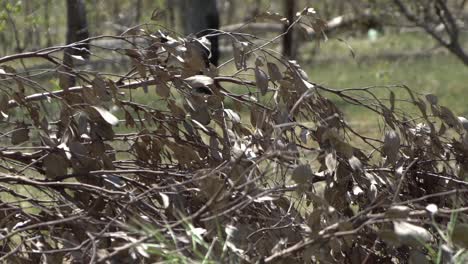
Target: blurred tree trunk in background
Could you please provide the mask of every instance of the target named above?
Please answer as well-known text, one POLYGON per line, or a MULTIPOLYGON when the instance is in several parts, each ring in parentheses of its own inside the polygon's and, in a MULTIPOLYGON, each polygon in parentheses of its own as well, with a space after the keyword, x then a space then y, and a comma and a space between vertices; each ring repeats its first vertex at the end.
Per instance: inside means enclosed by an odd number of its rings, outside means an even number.
MULTIPOLYGON (((93 0, 92 3, 92 4, 95 9, 94 11, 93 9, 93 19, 92 23, 93 27, 92 34, 94 35, 98 35, 102 34, 102 33, 98 26, 100 24, 101 20, 100 12, 99 7, 99 0, 93 0)), ((109 22, 108 20, 107 22, 109 22)))
POLYGON ((28 19, 32 11, 31 12, 31 7, 32 1, 25 1, 23 10, 25 18, 26 18, 24 22, 29 25, 25 28, 24 34, 23 45, 23 49, 27 50, 31 45, 33 41, 33 25, 30 24, 30 19, 28 19))
POLYGON ((136 3, 136 7, 135 5, 136 10, 135 17, 135 24, 139 24, 141 19, 142 14, 143 2, 142 0, 137 0, 136 3))
MULTIPOLYGON (((66 4, 67 14, 67 28, 66 43, 68 44, 80 41, 89 38, 89 34, 87 22, 86 11, 84 0, 67 0, 66 4)), ((86 59, 89 58, 89 43, 83 43, 83 44, 72 47, 74 48, 69 48, 65 49, 64 56, 64 65, 69 67, 73 67, 73 62, 72 55, 76 55, 81 56, 86 59)), ((61 84, 69 87, 75 85, 75 78, 72 76, 70 74, 66 84, 61 84)))
POLYGON ((178 2, 178 0, 166 0, 165 5, 166 8, 168 13, 168 23, 169 28, 174 29, 175 29, 176 24, 175 23, 175 11, 176 13, 175 7, 178 5, 174 5, 174 2, 178 2))
MULTIPOLYGON (((87 22, 86 11, 84 0, 67 0, 67 28, 66 43, 68 44, 83 40, 89 38, 89 31, 87 22)), ((71 53, 75 55, 87 56, 88 52, 74 48, 71 53)), ((89 49, 89 44, 85 43, 77 48, 82 48, 89 49)))
POLYGON ((120 16, 120 3, 116 1, 113 2, 112 11, 112 18, 114 25, 113 25, 115 29, 115 34, 118 35, 122 34, 125 30, 124 31, 124 26, 122 22, 123 22, 120 16))
MULTIPOLYGON (((294 31, 292 28, 284 35, 283 40, 283 55, 288 58, 290 59, 294 59, 296 55, 294 31)), ((284 5, 284 9, 287 20, 288 19, 289 23, 284 25, 284 31, 285 33, 288 29, 290 25, 295 19, 295 12, 296 6, 295 8, 296 1, 294 0, 283 0, 284 5)))
MULTIPOLYGON (((213 30, 205 30, 208 29, 219 29, 220 24, 219 13, 216 0, 184 0, 183 10, 184 20, 184 26, 186 34, 194 33, 198 33, 197 37, 215 33, 213 30)), ((218 36, 207 37, 211 43, 211 55, 210 62, 217 66, 219 55, 219 51, 218 36)))
POLYGON ((46 38, 46 46, 48 47, 52 46, 52 41, 50 31, 50 18, 49 14, 50 10, 49 11, 50 4, 50 0, 44 0, 44 23, 46 38))

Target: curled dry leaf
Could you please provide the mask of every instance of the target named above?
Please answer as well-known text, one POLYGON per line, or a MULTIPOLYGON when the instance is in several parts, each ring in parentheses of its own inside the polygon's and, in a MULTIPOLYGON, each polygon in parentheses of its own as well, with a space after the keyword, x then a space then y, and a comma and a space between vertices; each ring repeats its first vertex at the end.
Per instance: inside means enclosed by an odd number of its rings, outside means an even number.
POLYGON ((396 205, 391 207, 385 212, 386 217, 393 218, 406 218, 409 214, 411 210, 409 207, 400 205, 396 205))
POLYGON ((432 94, 427 94, 426 96, 426 100, 432 105, 437 105, 438 101, 438 100, 437 96, 436 96, 432 94))
POLYGON ((362 163, 357 157, 353 156, 348 160, 351 167, 354 171, 357 171, 361 172, 363 171, 363 167, 362 163))
POLYGON ((91 106, 91 109, 94 109, 99 115, 105 121, 109 124, 114 126, 118 124, 119 120, 118 118, 114 116, 111 112, 102 107, 96 106, 91 106))
POLYGON ((212 85, 214 82, 214 81, 211 77, 204 75, 195 75, 184 79, 184 81, 191 86, 189 87, 195 88, 204 87, 212 85))
POLYGON ((337 167, 337 162, 335 154, 331 153, 328 153, 325 158, 325 164, 327 168, 329 173, 332 174, 334 173, 337 167))
POLYGON ((424 228, 407 222, 401 221, 394 221, 394 231, 398 238, 401 243, 406 245, 417 246, 421 246, 430 241, 432 237, 431 233, 424 228))
POLYGON ((101 76, 97 75, 93 80, 92 82, 92 86, 95 92, 95 94, 99 96, 99 98, 103 100, 104 101, 108 101, 112 99, 112 98, 108 92, 105 81, 101 76))
POLYGON ((400 147, 400 138, 397 132, 393 130, 388 130, 385 135, 384 140, 383 151, 384 153, 387 157, 388 161, 392 163, 396 161, 400 147))
POLYGON ((289 23, 288 19, 278 13, 271 12, 267 11, 268 12, 265 12, 256 16, 256 19, 266 19, 271 20, 285 24, 287 24, 289 23))
POLYGON ((278 81, 282 79, 283 78, 282 74, 279 69, 277 65, 271 62, 268 62, 267 65, 269 76, 270 76, 272 81, 278 81))
POLYGON ((232 44, 234 53, 234 60, 237 70, 246 69, 247 65, 247 61, 246 63, 247 58, 246 51, 249 45, 247 42, 243 42, 235 40, 232 44))
POLYGON ((468 119, 467 119, 464 117, 458 117, 458 120, 462 126, 467 132, 468 130, 468 119))
POLYGON ((260 91, 261 95, 265 95, 267 93, 268 89, 268 76, 263 70, 258 67, 256 67, 255 70, 255 76, 256 84, 258 88, 260 91))
POLYGON ((457 118, 455 116, 451 110, 446 107, 442 106, 440 106, 440 117, 449 127, 454 128, 458 128, 459 123, 457 118))
POLYGON ((224 109, 224 111, 227 116, 228 120, 230 120, 233 124, 237 124, 240 123, 241 119, 240 115, 236 113, 236 112, 231 109, 224 109))

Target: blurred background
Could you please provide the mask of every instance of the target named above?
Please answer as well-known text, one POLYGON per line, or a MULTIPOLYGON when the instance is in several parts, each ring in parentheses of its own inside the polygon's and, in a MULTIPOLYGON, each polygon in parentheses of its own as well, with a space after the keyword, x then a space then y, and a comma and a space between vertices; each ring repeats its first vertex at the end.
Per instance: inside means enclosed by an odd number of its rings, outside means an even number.
MULTIPOLYGON (((468 108, 465 103, 468 82, 466 49, 467 43, 465 23, 468 17, 466 0, 351 0, 347 1, 333 0, 172 0, 0 0, 0 56, 36 50, 50 46, 61 45, 100 35, 119 35, 138 25, 152 22, 151 30, 160 30, 182 34, 199 33, 205 28, 216 28, 223 31, 237 31, 256 35, 260 44, 286 31, 289 25, 282 17, 294 21, 297 12, 302 11, 306 6, 314 8, 326 27, 318 32, 304 24, 298 24, 283 37, 272 43, 272 49, 299 62, 307 71, 311 81, 333 88, 347 88, 399 84, 404 84, 421 94, 433 93, 439 97, 442 104, 447 105, 459 115, 468 115, 468 108)), ((226 36, 219 39, 212 37, 212 52, 217 45, 217 51, 213 52, 212 63, 221 64, 232 56, 232 44, 226 36)), ((125 72, 129 69, 127 61, 115 61, 109 65, 109 58, 99 58, 99 54, 93 54, 90 64, 97 71, 125 72)), ((370 124, 376 122, 361 112, 354 112, 352 106, 343 104, 346 113, 353 116, 359 127, 367 129, 370 124)), ((119 42, 106 41, 105 43, 90 42, 89 47, 92 53, 94 44, 112 49, 119 49, 119 42)), ((38 65, 22 65, 29 69, 47 67, 38 63, 38 65)), ((234 66, 226 66, 220 72, 233 72, 234 66)), ((381 97, 388 97, 388 91, 382 90, 381 97)), ((215 31, 202 33, 209 34, 215 31)))

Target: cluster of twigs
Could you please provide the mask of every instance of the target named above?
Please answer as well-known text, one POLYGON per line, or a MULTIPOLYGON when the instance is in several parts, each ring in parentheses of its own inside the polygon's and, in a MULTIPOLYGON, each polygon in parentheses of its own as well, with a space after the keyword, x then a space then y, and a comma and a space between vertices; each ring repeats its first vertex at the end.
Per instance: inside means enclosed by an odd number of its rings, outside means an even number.
MULTIPOLYGON (((145 27, 140 27, 114 38, 122 41, 122 49, 110 50, 93 47, 91 57, 104 57, 111 53, 127 56, 134 67, 125 75, 88 70, 79 55, 72 56, 79 65, 63 64, 57 56, 64 50, 79 48, 82 42, 0 58, 0 120, 2 146, 0 152, 0 261, 11 263, 150 263, 157 261, 258 263, 367 263, 442 260, 455 261, 463 258, 468 243, 462 232, 467 232, 467 184, 464 174, 468 166, 468 120, 454 115, 448 108, 439 105, 434 95, 421 99, 404 86, 389 86, 389 99, 379 99, 373 92, 376 87, 336 90, 312 82, 297 62, 285 60, 268 46, 281 36, 257 47, 249 35, 223 32, 218 33, 233 40, 233 58, 217 68, 209 63, 209 43, 205 38, 177 37, 161 31, 151 32, 145 27), (365 109, 381 118, 383 139, 359 133, 349 125, 331 97, 365 109), (30 71, 20 69, 19 62, 35 61, 39 59, 50 61, 50 69, 30 71), (397 107, 404 104, 416 106, 419 114, 410 116, 397 107), (407 91, 408 100, 395 100, 394 88, 407 91)), ((305 9, 291 25, 305 23, 318 32, 322 24, 311 9, 305 9)))

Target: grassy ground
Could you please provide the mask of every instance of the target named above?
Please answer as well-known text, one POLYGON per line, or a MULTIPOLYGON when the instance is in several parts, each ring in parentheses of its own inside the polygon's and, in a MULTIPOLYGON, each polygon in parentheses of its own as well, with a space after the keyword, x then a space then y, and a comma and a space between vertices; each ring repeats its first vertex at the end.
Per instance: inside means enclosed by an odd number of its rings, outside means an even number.
MULTIPOLYGON (((464 95, 467 90, 468 78, 468 70, 458 59, 441 48, 433 50, 436 44, 433 40, 423 33, 402 33, 400 34, 389 34, 381 36, 377 41, 371 42, 364 38, 347 38, 345 43, 336 39, 332 39, 322 45, 314 60, 310 63, 303 64, 312 80, 331 88, 341 88, 362 87, 376 85, 404 84, 417 93, 423 94, 432 93, 439 97, 440 104, 448 106, 458 115, 468 115, 468 108, 465 104, 465 99, 464 95), (353 58, 348 45, 352 48, 356 58, 353 58), (420 54, 430 50, 434 51, 424 55, 420 54), (403 54, 419 54, 412 56, 407 56, 403 54), (395 56, 400 53, 404 56, 395 56)), ((368 113, 359 108, 353 107, 348 104, 337 102, 341 109, 345 111, 349 119, 354 123, 358 123, 362 129, 375 129, 375 119, 369 117, 368 113)), ((389 91, 385 89, 376 89, 376 94, 382 98, 389 98, 389 91)), ((405 92, 398 88, 395 92, 397 98, 407 98, 405 92)))

